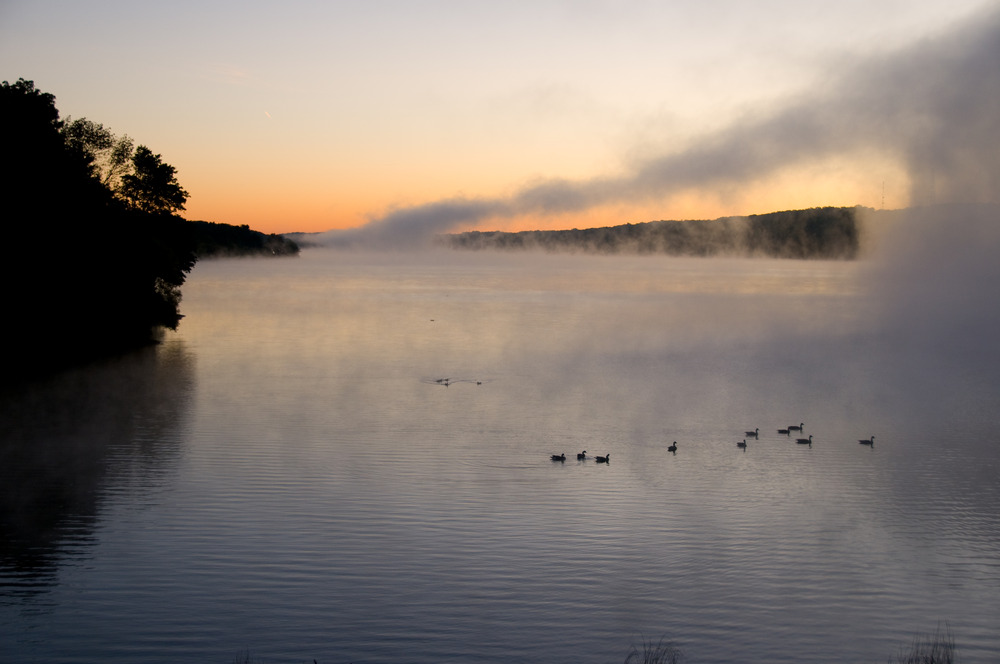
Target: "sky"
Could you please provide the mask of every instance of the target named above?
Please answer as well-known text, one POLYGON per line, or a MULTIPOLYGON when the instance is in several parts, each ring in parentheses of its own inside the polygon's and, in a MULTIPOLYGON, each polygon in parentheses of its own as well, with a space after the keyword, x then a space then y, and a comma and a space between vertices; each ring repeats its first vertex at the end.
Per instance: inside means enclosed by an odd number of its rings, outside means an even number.
MULTIPOLYGON (((601 0, 508 2, 389 0, 313 2, 186 2, 0 0, 0 80, 26 78, 53 95, 63 118, 87 117, 160 153, 190 195, 184 217, 235 224, 275 233, 331 231, 406 235, 408 229, 430 230, 579 228, 666 219, 709 218, 829 205, 897 208, 939 200, 927 193, 948 190, 946 171, 971 153, 974 167, 985 157, 979 138, 997 129, 997 3, 980 0, 777 0, 621 1, 601 0)), ((995 179, 949 194, 981 199, 1000 189, 995 179)))

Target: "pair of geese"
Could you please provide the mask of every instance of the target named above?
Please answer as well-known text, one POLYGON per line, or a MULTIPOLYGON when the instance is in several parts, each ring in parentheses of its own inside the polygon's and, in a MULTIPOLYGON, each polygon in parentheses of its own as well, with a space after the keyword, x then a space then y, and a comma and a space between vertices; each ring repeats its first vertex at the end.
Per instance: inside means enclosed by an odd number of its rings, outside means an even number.
MULTIPOLYGON (((605 456, 597 456, 593 457, 597 463, 609 463, 610 459, 610 453, 605 456)), ((560 455, 551 455, 551 461, 566 461, 566 456, 564 453, 560 455)), ((585 460, 589 457, 586 456, 586 450, 576 455, 577 460, 585 460)))

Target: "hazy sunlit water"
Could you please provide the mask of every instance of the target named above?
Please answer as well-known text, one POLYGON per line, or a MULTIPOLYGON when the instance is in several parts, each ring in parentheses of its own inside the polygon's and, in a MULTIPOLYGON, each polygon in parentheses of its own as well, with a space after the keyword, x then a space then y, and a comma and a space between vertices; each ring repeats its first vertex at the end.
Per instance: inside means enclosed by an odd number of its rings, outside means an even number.
POLYGON ((1000 436, 994 431, 1000 388, 988 365, 961 362, 886 315, 864 263, 474 254, 352 255, 310 250, 296 260, 202 262, 184 287, 183 324, 159 347, 3 398, 3 526, 8 532, 0 556, 0 662, 230 662, 243 650, 264 662, 618 662, 643 639, 674 641, 689 662, 882 662, 918 635, 948 625, 965 663, 1000 659, 1000 436), (803 446, 775 430, 801 422, 815 443, 803 446), (575 460, 580 450, 612 456, 609 464, 575 460), (744 452, 735 446, 755 426, 761 431, 744 452), (856 442, 875 434, 873 449, 856 442))

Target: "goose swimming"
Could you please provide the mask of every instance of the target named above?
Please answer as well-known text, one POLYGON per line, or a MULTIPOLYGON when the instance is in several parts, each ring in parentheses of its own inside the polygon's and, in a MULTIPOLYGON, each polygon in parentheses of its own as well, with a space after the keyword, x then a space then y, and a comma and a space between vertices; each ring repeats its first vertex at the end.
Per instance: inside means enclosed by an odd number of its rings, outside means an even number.
POLYGON ((860 444, 865 445, 873 446, 874 444, 874 440, 875 436, 874 435, 867 439, 860 439, 859 442, 860 444))
POLYGON ((595 461, 598 463, 609 463, 610 459, 610 454, 605 455, 607 456, 595 456, 595 461))
POLYGON ((796 426, 791 424, 788 428, 789 431, 802 431, 804 426, 804 423, 800 423, 800 425, 796 426))
POLYGON ((786 434, 786 435, 790 433, 789 429, 779 429, 776 431, 780 434, 786 434))
POLYGON ((811 435, 807 438, 798 438, 795 443, 802 444, 806 444, 811 445, 812 440, 813 436, 811 435))
POLYGON ((743 441, 739 442, 736 443, 737 447, 746 449, 747 447, 747 443, 745 439, 743 441))
POLYGON ((755 430, 753 431, 746 431, 745 434, 748 437, 754 437, 754 438, 758 437, 759 433, 759 428, 755 428, 755 430))
POLYGON ((553 461, 557 461, 564 462, 566 458, 564 453, 560 455, 551 455, 551 460, 553 461))
POLYGON ((586 452, 585 450, 582 452, 577 454, 577 459, 580 460, 584 460, 588 457, 586 457, 586 452))
POLYGON ((668 446, 667 450, 672 453, 676 453, 677 449, 677 443, 675 440, 672 445, 668 446))

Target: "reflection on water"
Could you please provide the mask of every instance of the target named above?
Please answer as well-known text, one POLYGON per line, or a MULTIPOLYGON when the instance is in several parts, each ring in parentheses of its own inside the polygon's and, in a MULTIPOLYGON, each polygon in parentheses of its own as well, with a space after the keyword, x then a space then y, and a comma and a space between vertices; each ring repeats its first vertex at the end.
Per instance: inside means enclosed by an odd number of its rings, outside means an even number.
POLYGON ((144 495, 155 489, 176 462, 181 441, 177 430, 188 406, 191 376, 191 359, 177 340, 161 348, 143 350, 42 381, 8 390, 0 401, 0 418, 4 429, 0 447, 0 597, 37 593, 57 582, 59 566, 69 558, 89 555, 86 548, 94 544, 101 503, 121 497, 138 506, 144 495))
POLYGON ((129 369, 102 369, 119 389, 65 387, 7 400, 5 417, 40 447, 65 448, 71 465, 31 456, 4 498, 26 520, 17 550, 4 558, 0 613, 0 661, 25 652, 41 661, 230 661, 242 649, 274 662, 621 661, 634 640, 664 636, 684 648, 688 661, 881 662, 917 633, 950 623, 965 662, 992 662, 1000 645, 1000 494, 993 427, 999 388, 951 357, 915 356, 881 320, 866 266, 857 263, 476 254, 410 256, 338 254, 315 250, 289 261, 221 261, 199 264, 186 287, 181 330, 129 369), (776 430, 801 421, 815 442, 801 446, 776 430), (50 485, 62 501, 21 500, 36 485, 50 485), (18 589, 33 582, 47 583, 44 603, 18 589), (757 426, 761 434, 742 451, 735 444, 757 426), (79 404, 57 405, 65 391, 75 391, 79 404), (608 465, 575 457, 611 454, 608 465), (59 418, 33 417, 43 404, 59 418), (875 434, 875 447, 857 443, 875 434))

